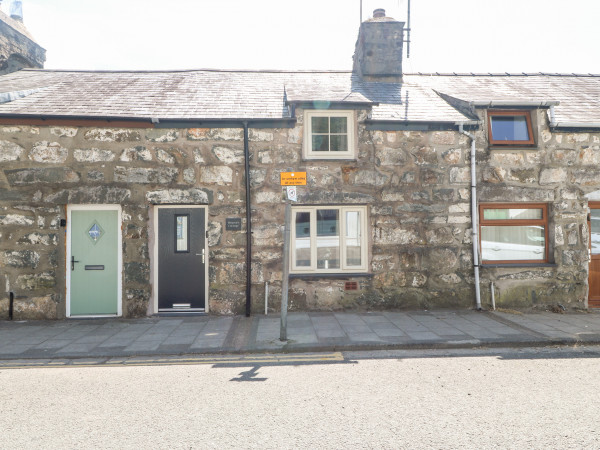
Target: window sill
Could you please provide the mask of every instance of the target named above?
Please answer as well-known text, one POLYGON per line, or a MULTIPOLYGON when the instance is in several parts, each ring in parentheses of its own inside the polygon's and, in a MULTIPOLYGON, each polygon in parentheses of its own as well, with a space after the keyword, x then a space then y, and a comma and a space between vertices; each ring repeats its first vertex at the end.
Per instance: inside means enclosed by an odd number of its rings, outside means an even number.
POLYGON ((535 151, 540 149, 540 148, 537 144, 531 145, 525 145, 527 144, 519 145, 514 144, 506 145, 494 145, 490 144, 489 146, 488 144, 488 150, 531 150, 535 151))
POLYGON ((553 267, 557 267, 557 263, 522 263, 517 262, 513 263, 507 263, 497 264, 489 263, 483 263, 479 266, 482 268, 524 268, 549 267, 547 268, 553 267))
POLYGON ((347 273, 342 272, 338 273, 293 273, 289 274, 289 278, 292 279, 318 280, 319 279, 344 279, 360 277, 368 277, 370 278, 374 276, 374 274, 365 272, 361 273, 347 273))
POLYGON ((307 157, 309 156, 303 156, 302 159, 303 162, 319 161, 330 162, 351 161, 357 161, 357 157, 352 155, 345 157, 340 157, 336 158, 328 157, 313 156, 307 157))

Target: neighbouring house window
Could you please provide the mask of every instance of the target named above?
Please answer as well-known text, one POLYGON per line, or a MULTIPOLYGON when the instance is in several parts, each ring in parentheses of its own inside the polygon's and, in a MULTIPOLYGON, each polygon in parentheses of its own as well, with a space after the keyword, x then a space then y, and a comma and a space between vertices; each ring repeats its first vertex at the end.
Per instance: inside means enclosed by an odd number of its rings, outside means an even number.
POLYGON ((365 272, 367 268, 366 225, 366 208, 358 206, 347 207, 337 206, 325 206, 321 207, 296 207, 292 209, 292 241, 291 246, 292 272, 301 273, 365 272))
POLYGON ((308 159, 349 159, 353 158, 355 154, 354 147, 354 111, 306 110, 304 117, 305 134, 304 139, 304 157, 308 159))
POLYGON ((534 145, 534 141, 532 128, 530 111, 496 111, 488 110, 488 121, 489 141, 491 145, 534 145))
POLYGON ((481 255, 483 263, 536 263, 548 261, 548 211, 547 204, 480 204, 481 255))

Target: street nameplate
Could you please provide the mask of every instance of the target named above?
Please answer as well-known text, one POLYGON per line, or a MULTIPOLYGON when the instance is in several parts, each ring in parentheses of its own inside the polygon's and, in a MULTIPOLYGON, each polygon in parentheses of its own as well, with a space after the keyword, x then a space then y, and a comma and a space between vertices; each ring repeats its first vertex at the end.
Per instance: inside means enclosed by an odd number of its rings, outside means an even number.
POLYGON ((242 222, 241 218, 226 218, 226 230, 229 231, 240 231, 242 227, 242 222))
POLYGON ((306 172, 283 172, 279 175, 281 175, 281 186, 302 186, 306 185, 306 172))

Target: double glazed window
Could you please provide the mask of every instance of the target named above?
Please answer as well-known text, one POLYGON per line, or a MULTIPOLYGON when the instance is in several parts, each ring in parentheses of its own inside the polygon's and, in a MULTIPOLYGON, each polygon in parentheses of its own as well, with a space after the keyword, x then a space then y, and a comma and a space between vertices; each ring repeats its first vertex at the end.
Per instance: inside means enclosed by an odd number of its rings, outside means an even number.
POLYGON ((366 207, 327 207, 303 207, 293 208, 292 231, 292 271, 298 273, 331 273, 347 271, 352 272, 365 272, 367 268, 366 235, 365 231, 366 223, 366 207))
POLYGON ((305 129, 304 144, 304 157, 308 159, 346 159, 354 157, 354 113, 350 111, 314 110, 306 110, 304 118, 305 129))
POLYGON ((548 213, 547 204, 482 204, 480 208, 481 254, 483 263, 536 263, 548 261, 548 250, 547 246, 548 236, 548 213))
POLYGON ((489 141, 491 145, 511 145, 515 146, 524 145, 534 145, 534 141, 531 120, 531 116, 529 111, 498 111, 488 110, 488 123, 489 141))

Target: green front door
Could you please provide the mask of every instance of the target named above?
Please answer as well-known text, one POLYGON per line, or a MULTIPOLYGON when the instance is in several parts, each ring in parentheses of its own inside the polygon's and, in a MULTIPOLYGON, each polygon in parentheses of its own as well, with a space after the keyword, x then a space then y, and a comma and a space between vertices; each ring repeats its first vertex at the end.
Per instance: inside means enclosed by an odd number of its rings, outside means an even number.
POLYGON ((71 253, 67 262, 71 276, 70 303, 70 315, 118 315, 118 210, 71 210, 71 253))

